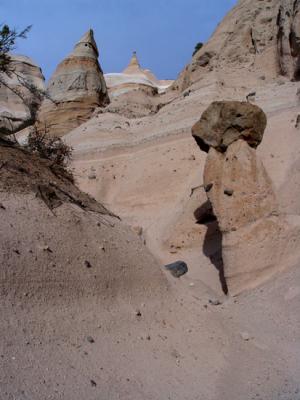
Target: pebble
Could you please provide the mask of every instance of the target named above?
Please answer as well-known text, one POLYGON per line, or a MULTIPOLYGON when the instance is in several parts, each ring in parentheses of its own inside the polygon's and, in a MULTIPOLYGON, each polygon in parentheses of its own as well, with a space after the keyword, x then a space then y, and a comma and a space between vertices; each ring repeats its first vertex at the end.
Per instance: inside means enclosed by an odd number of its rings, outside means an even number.
POLYGON ((85 259, 84 264, 86 268, 91 268, 92 267, 91 263, 87 260, 86 261, 85 259))
POLYGON ((93 337, 89 336, 87 336, 87 341, 90 343, 95 343, 95 339, 94 341, 93 337))

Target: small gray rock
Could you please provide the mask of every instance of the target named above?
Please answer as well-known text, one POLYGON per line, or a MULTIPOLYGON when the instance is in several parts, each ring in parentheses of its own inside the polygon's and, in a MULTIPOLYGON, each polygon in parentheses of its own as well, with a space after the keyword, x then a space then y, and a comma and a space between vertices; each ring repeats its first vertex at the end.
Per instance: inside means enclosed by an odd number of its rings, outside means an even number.
POLYGON ((92 267, 91 263, 87 260, 86 261, 85 259, 84 264, 86 268, 91 268, 92 267))
POLYGON ((87 340, 89 343, 93 343, 96 341, 92 338, 94 337, 89 336, 88 335, 87 340))
POLYGON ((177 261, 175 262, 164 266, 171 273, 173 277, 178 278, 179 278, 188 272, 188 268, 186 263, 182 261, 177 261))

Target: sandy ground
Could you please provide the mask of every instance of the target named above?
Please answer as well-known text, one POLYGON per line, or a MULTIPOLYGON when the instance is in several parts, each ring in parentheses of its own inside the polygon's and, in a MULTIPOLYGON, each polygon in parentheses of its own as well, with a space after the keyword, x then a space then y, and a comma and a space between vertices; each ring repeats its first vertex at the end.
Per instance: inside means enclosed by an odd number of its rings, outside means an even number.
POLYGON ((1 280, 1 364, 0 377, 1 399, 88 399, 230 399, 234 398, 253 399, 298 399, 300 391, 299 380, 299 311, 300 301, 299 268, 293 268, 265 286, 236 298, 222 298, 219 306, 209 303, 216 300, 201 282, 190 287, 188 275, 177 281, 165 273, 147 251, 141 240, 113 218, 106 218, 85 212, 73 205, 63 205, 52 214, 46 206, 30 194, 19 196, 1 194, 1 238, 15 243, 14 250, 2 247, 4 265, 9 266, 1 280), (39 215, 38 233, 32 229, 36 224, 33 215, 39 215), (92 264, 90 269, 83 264, 86 258, 92 264), (8 226, 14 216, 14 230, 8 226), (31 266, 24 274, 23 264, 31 266), (104 242, 105 256, 102 248, 104 242))

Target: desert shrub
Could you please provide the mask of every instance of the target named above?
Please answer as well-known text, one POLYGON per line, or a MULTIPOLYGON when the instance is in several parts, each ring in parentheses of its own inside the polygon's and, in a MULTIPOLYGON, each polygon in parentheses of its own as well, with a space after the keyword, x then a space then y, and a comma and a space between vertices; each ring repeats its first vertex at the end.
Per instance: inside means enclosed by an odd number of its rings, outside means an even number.
POLYGON ((195 47, 192 55, 193 56, 203 47, 203 43, 202 42, 198 42, 195 47))
POLYGON ((55 164, 62 167, 67 167, 71 159, 73 149, 63 141, 60 137, 54 136, 49 135, 49 131, 47 128, 41 129, 34 125, 31 129, 28 137, 27 148, 31 152, 36 153, 41 157, 50 160, 55 164))
POLYGON ((15 47, 16 41, 20 38, 25 39, 27 35, 31 28, 31 26, 26 27, 25 29, 19 32, 14 29, 10 29, 8 25, 0 25, 0 73, 5 73, 9 75, 12 71, 10 68, 11 62, 11 58, 9 54, 15 47))

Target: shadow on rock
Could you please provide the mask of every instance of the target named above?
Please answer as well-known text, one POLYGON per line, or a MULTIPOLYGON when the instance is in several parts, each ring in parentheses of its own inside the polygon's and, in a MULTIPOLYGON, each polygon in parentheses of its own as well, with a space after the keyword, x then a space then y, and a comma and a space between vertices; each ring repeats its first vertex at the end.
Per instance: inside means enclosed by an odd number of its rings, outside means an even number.
POLYGON ((214 214, 210 201, 208 200, 195 210, 194 215, 196 220, 198 224, 205 225, 207 229, 205 237, 203 244, 203 252, 205 256, 209 258, 211 262, 215 267, 218 270, 220 282, 224 293, 228 295, 228 289, 224 273, 224 267, 222 255, 222 234, 219 228, 218 222, 214 214))

